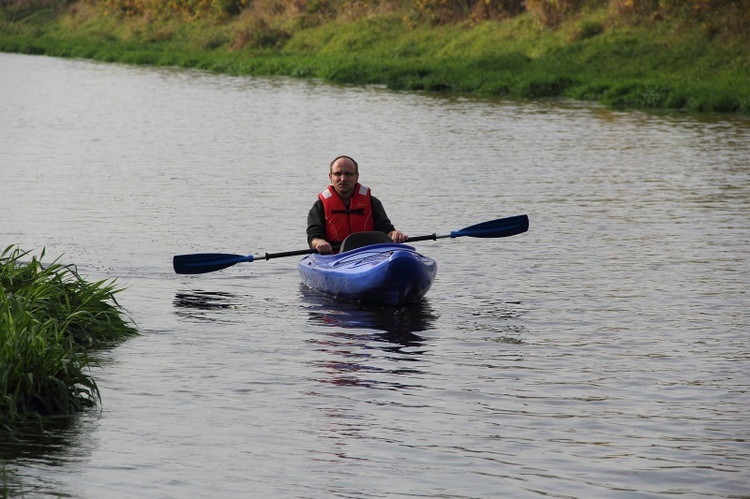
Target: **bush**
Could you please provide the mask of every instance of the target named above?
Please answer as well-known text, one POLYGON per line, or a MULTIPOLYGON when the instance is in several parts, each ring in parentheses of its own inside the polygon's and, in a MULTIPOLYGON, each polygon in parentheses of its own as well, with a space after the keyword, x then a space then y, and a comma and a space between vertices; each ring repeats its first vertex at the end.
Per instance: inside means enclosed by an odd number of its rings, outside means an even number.
POLYGON ((415 4, 420 13, 434 23, 439 24, 462 21, 468 18, 474 20, 501 19, 514 16, 524 11, 524 0, 415 0, 415 4))
POLYGON ((583 21, 576 25, 575 30, 569 38, 569 41, 577 41, 592 38, 604 32, 604 26, 601 22, 583 21))
POLYGON ((525 4, 527 10, 541 25, 549 27, 556 27, 560 25, 562 21, 580 9, 584 3, 583 0, 526 0, 525 4))
POLYGON ((0 256, 0 430, 10 431, 19 423, 32 418, 55 414, 70 414, 95 404, 100 397, 96 383, 86 372, 90 363, 87 351, 93 348, 107 346, 136 333, 134 326, 124 316, 114 296, 119 290, 104 281, 88 283, 77 272, 74 266, 64 266, 56 262, 45 266, 35 256, 29 263, 20 263, 29 254, 10 245, 0 256))
POLYGON ((263 19, 253 19, 251 23, 240 28, 236 33, 231 46, 232 51, 244 48, 276 48, 281 47, 291 38, 291 34, 282 29, 270 27, 263 19))

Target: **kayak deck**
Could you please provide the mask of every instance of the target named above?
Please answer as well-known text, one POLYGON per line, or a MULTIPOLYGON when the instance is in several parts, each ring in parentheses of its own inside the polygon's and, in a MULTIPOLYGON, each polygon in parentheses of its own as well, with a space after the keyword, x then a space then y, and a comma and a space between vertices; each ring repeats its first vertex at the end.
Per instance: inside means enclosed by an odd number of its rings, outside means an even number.
POLYGON ((430 288, 436 276, 437 265, 434 260, 419 253, 410 245, 391 243, 381 243, 354 249, 340 254, 330 255, 312 254, 301 259, 298 266, 303 283, 309 287, 337 299, 353 302, 361 302, 392 306, 399 306, 421 300, 430 288))

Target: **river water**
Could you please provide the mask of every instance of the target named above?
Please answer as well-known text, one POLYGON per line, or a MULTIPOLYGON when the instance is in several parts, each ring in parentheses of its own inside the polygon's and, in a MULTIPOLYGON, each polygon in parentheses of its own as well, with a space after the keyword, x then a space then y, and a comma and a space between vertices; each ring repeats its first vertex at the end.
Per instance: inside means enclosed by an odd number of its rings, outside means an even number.
POLYGON ((13 495, 87 498, 174 497, 564 497, 749 496, 750 374, 750 120, 741 117, 619 112, 586 103, 563 101, 516 102, 387 92, 381 88, 332 87, 317 81, 242 77, 0 53, 0 241, 73 264, 90 279, 114 279, 126 289, 118 296, 142 334, 104 353, 93 373, 103 394, 101 406, 33 441, 1 444, 5 488, 13 495), (327 181, 327 164, 338 154, 350 154, 360 162, 361 179, 382 200, 396 226, 411 235, 442 234, 486 220, 527 213, 532 221, 528 233, 504 239, 457 238, 414 243, 440 265, 436 282, 422 304, 397 311, 334 303, 301 286, 294 257, 240 264, 220 272, 191 276, 173 274, 171 256, 189 252, 270 253, 305 249, 305 213, 327 181))

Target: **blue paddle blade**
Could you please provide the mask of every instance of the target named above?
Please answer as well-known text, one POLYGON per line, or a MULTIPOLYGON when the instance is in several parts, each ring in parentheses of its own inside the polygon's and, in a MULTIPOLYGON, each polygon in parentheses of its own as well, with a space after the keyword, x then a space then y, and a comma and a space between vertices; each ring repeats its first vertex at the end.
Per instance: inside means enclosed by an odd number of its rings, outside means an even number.
POLYGON ((173 266, 176 273, 183 274, 197 274, 211 272, 223 269, 242 262, 252 262, 255 258, 251 255, 242 255, 218 253, 203 253, 199 254, 195 254, 177 255, 173 257, 173 266))
POLYGON ((470 226, 450 233, 450 238, 463 237, 492 238, 507 237, 519 234, 527 231, 529 227, 529 220, 526 214, 489 221, 470 226))

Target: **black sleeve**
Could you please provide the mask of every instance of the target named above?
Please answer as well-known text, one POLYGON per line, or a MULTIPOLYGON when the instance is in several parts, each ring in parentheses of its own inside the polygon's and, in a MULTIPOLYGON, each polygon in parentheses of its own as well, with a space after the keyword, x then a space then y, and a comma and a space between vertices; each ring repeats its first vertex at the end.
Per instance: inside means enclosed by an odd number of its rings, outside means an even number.
POLYGON ((326 239, 325 222, 325 218, 323 204, 321 200, 317 199, 308 213, 307 220, 307 238, 309 247, 313 239, 318 238, 326 239))
POLYGON ((373 219, 376 230, 387 234, 395 229, 394 225, 390 221, 381 202, 373 196, 371 196, 371 202, 373 213, 373 219))

